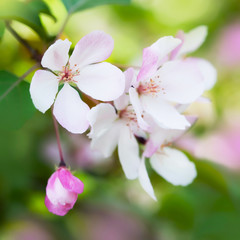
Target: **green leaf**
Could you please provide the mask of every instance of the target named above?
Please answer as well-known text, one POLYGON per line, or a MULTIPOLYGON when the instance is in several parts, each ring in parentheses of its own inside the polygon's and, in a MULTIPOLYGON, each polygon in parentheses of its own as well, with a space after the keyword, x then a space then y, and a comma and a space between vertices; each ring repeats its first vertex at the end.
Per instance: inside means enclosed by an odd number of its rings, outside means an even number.
POLYGON ((5 25, 3 21, 0 21, 0 42, 2 40, 5 30, 5 25))
POLYGON ((47 39, 47 35, 45 30, 43 27, 38 14, 42 13, 46 14, 51 17, 55 20, 55 18, 51 13, 47 5, 41 0, 22 1, 16 0, 1 0, 0 3, 0 19, 7 20, 15 20, 20 22, 28 26, 34 30, 39 36, 45 39, 47 39))
POLYGON ((196 229, 194 235, 192 239, 199 240, 230 240, 239 240, 240 238, 240 230, 239 226, 240 220, 240 216, 238 212, 220 212, 212 214, 206 215, 205 215, 203 219, 196 225, 196 229))
POLYGON ((72 13, 97 6, 109 4, 122 4, 120 5, 130 4, 131 0, 62 0, 62 1, 66 8, 69 13, 72 13))
MULTIPOLYGON (((31 118, 35 111, 35 109, 32 103, 29 92, 29 84, 23 81, 19 84, 8 93, 5 98, 0 101, 0 111, 1 115, 0 122, 0 129, 9 130, 15 130, 21 128, 24 123, 30 118, 31 118)), ((18 80, 18 77, 8 72, 4 71, 0 71, 0 97, 18 80)))

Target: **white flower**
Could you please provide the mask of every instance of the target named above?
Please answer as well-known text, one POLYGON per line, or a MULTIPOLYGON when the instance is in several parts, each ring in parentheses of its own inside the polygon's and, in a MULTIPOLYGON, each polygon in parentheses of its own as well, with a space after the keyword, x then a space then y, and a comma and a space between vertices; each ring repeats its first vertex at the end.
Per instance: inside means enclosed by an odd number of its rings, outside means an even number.
POLYGON ((181 136, 185 131, 183 130, 168 130, 159 128, 155 125, 154 133, 151 133, 147 143, 146 144, 145 149, 139 171, 139 179, 140 183, 145 191, 155 200, 156 199, 153 188, 150 181, 148 174, 146 174, 145 160, 144 157, 150 158, 150 164, 153 169, 161 176, 166 180, 172 184, 178 186, 185 186, 189 184, 194 180, 197 175, 197 172, 194 163, 189 160, 185 154, 180 151, 176 149, 170 148, 169 145, 181 136))
POLYGON ((112 52, 114 44, 112 38, 103 32, 99 31, 95 31, 83 37, 77 44, 70 58, 68 54, 71 43, 67 39, 63 40, 57 40, 54 44, 49 47, 43 56, 41 63, 43 67, 52 70, 37 70, 33 77, 30 88, 30 93, 34 104, 37 109, 44 113, 54 103, 53 113, 60 124, 69 131, 73 133, 83 133, 88 128, 89 124, 86 117, 89 110, 88 105, 82 101, 77 91, 71 85, 77 86, 81 91, 95 99, 103 101, 110 101, 119 97, 124 92, 124 75, 118 68, 108 63, 97 63, 108 58, 112 52), (55 97, 58 91, 58 87, 61 83, 65 84, 59 92, 55 101, 55 97))
POLYGON ((178 60, 171 61, 167 61, 169 57, 168 55, 181 43, 181 39, 174 38, 169 36, 161 38, 156 42, 143 50, 143 61, 142 66, 138 74, 136 83, 132 86, 134 87, 129 90, 130 100, 138 115, 141 116, 143 112, 148 113, 157 122, 160 127, 170 129, 184 129, 190 125, 186 118, 178 112, 175 106, 178 104, 189 104, 195 101, 204 92, 204 85, 203 78, 197 66, 194 62, 186 62, 178 60))

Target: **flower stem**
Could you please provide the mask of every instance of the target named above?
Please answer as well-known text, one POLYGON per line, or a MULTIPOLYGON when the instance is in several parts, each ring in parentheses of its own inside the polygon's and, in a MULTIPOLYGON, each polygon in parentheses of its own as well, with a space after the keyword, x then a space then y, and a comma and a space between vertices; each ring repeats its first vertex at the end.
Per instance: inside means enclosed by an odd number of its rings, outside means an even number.
POLYGON ((30 52, 32 59, 37 60, 35 61, 40 62, 42 57, 40 53, 35 49, 31 47, 29 43, 24 39, 12 28, 10 23, 9 21, 5 21, 6 28, 8 29, 8 30, 19 42, 20 43, 30 52))
POLYGON ((56 135, 57 143, 59 152, 60 160, 59 167, 64 166, 66 166, 66 164, 63 157, 63 154, 61 145, 59 131, 58 124, 55 117, 53 113, 53 108, 51 109, 52 111, 52 115, 54 126, 55 131, 56 135))

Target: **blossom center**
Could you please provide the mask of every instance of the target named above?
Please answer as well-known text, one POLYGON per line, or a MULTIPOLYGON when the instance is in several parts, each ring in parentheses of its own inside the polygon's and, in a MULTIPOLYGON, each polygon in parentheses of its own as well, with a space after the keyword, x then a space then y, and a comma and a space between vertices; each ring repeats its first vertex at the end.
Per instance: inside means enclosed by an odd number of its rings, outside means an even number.
POLYGON ((128 106, 128 107, 124 109, 119 112, 119 118, 126 120, 128 123, 133 122, 133 123, 137 123, 137 117, 135 112, 133 108, 131 107, 133 106, 128 106))
POLYGON ((75 64, 71 69, 69 64, 69 62, 67 65, 62 67, 62 71, 58 72, 58 78, 59 82, 71 82, 75 83, 78 81, 74 80, 74 77, 80 75, 80 72, 78 68, 77 70, 77 65, 75 64))
POLYGON ((154 96, 161 92, 166 95, 165 88, 161 87, 161 83, 160 76, 155 76, 157 77, 151 78, 147 81, 142 83, 141 82, 138 88, 138 93, 140 94, 144 94, 148 95, 150 94, 154 96))

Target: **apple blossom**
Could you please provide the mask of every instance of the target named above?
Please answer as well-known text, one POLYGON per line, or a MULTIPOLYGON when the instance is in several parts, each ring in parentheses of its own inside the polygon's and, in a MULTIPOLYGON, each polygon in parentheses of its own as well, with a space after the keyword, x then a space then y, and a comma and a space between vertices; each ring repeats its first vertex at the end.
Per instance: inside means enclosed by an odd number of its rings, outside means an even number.
MULTIPOLYGON (((161 38, 156 42, 143 50, 143 62, 137 77, 137 79, 129 90, 130 100, 136 112, 141 116, 143 112, 148 113, 157 122, 160 127, 170 129, 184 129, 191 125, 184 116, 178 112, 175 106, 178 104, 189 104, 195 101, 199 97, 200 97, 204 90, 204 84, 202 76, 197 65, 193 62, 186 62, 178 60, 168 61, 168 55, 177 47, 181 44, 181 40, 170 36, 161 38)), ((142 120, 139 116, 138 120, 142 120)))
POLYGON ((137 119, 138 117, 132 105, 130 105, 128 91, 131 85, 132 81, 134 77, 134 70, 131 68, 124 72, 125 78, 125 89, 123 94, 119 98, 114 101, 115 106, 107 103, 101 103, 91 109, 88 115, 88 119, 91 127, 91 132, 87 135, 92 139, 91 144, 92 149, 97 150, 102 153, 103 157, 108 158, 112 153, 118 144, 118 151, 119 159, 125 174, 128 179, 133 179, 137 178, 138 174, 138 170, 140 162, 139 153, 139 149, 136 137, 142 137, 146 138, 146 134, 140 126, 137 119))
POLYGON ((83 192, 84 185, 83 184, 79 179, 73 176, 69 170, 65 167, 59 167, 56 172, 53 173, 49 179, 48 182, 46 189, 46 193, 45 204, 49 211, 57 215, 63 216, 64 215, 71 209, 72 209, 77 199, 78 195, 79 194, 83 192))
POLYGON ((86 116, 89 111, 88 105, 82 101, 78 93, 74 88, 75 85, 84 93, 95 99, 103 101, 110 101, 119 97, 124 92, 124 75, 118 68, 106 62, 98 63, 108 58, 112 52, 114 44, 112 38, 108 35, 101 31, 94 31, 83 37, 76 45, 70 58, 68 54, 70 48, 71 42, 67 40, 58 40, 47 49, 42 58, 41 65, 48 70, 38 70, 34 75, 30 87, 30 93, 34 104, 37 109, 44 113, 54 103, 53 113, 59 123, 70 132, 75 133, 82 133, 86 131, 89 125, 86 116), (59 84, 63 84, 62 88, 57 95, 59 84))
MULTIPOLYGON (((145 149, 139 169, 139 176, 138 176, 140 183, 145 191, 155 200, 156 200, 155 194, 145 167, 145 161, 144 157, 150 158, 150 164, 153 169, 161 176, 170 183, 174 185, 178 185, 185 186, 189 184, 194 180, 197 175, 196 169, 194 164, 190 161, 186 155, 180 151, 169 147, 171 143, 177 140, 180 136, 184 134, 186 130, 176 130, 159 128, 155 123, 155 128, 153 132, 151 133, 145 146, 145 149)), ((195 121, 195 118, 188 119, 191 123, 195 121)))
POLYGON ((140 161, 139 156, 139 150, 137 141, 134 135, 139 135, 144 133, 139 129, 136 118, 136 116, 132 107, 133 106, 128 106, 124 109, 119 111, 116 114, 115 108, 111 104, 105 103, 101 103, 91 109, 88 118, 91 126, 91 130, 88 136, 92 139, 91 146, 92 149, 97 150, 102 153, 103 157, 107 158, 111 155, 118 144, 118 153, 120 162, 127 178, 130 179, 135 179, 138 174, 138 168, 140 161))

